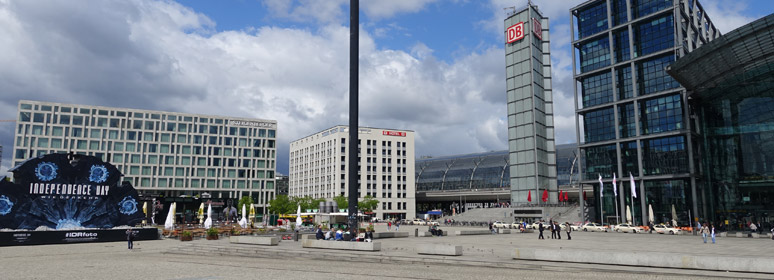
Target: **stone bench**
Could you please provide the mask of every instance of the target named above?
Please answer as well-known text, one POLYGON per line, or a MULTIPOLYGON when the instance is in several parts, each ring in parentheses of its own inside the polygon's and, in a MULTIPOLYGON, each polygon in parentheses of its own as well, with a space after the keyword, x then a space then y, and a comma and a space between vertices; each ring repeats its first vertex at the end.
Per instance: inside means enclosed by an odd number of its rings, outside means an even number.
POLYGON ((416 251, 418 254, 429 255, 438 255, 457 256, 461 256, 463 251, 462 245, 433 244, 420 244, 416 247, 416 251))
POLYGON ((232 236, 228 239, 230 243, 244 244, 259 245, 274 246, 278 245, 279 241, 279 237, 273 237, 251 236, 232 236))
POLYGON ((408 232, 402 232, 393 231, 389 232, 375 232, 373 233, 373 237, 374 239, 393 238, 406 238, 410 235, 409 234, 408 232))
POLYGON ((498 234, 509 234, 511 233, 511 229, 506 229, 498 228, 497 231, 498 234))
POLYGON ((476 235, 493 234, 487 229, 483 229, 485 230, 461 230, 455 231, 455 235, 457 236, 466 235, 476 235))
POLYGON ((367 251, 381 251, 381 242, 355 242, 339 241, 319 240, 307 239, 302 241, 302 247, 305 248, 331 249, 342 250, 367 251))
MULTIPOLYGON (((433 236, 430 231, 426 231, 422 232, 418 232, 418 237, 429 237, 433 236)), ((442 231, 442 235, 444 236, 448 236, 448 231, 442 231)))

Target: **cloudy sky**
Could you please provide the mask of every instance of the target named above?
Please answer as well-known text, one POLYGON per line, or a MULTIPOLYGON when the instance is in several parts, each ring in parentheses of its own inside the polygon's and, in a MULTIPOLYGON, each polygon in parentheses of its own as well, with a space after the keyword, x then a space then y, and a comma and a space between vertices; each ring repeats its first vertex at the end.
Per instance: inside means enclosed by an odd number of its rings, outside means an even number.
MULTIPOLYGON (((278 171, 287 174, 288 142, 335 125, 348 123, 348 88, 349 0, 189 0, 167 1, 141 0, 0 0, 0 119, 15 119, 18 101, 22 99, 271 119, 277 120, 279 142, 278 171)), ((503 22, 506 7, 524 7, 527 0, 361 0, 360 24, 360 125, 416 131, 416 154, 436 156, 507 149, 506 109, 503 22)), ((551 21, 557 140, 559 144, 575 142, 571 79, 572 70, 569 19, 569 9, 583 0, 533 0, 551 21)), ((774 11, 774 0, 702 0, 703 4, 718 28, 724 33, 774 11)), ((0 122, 0 144, 5 148, 0 173, 9 168, 13 142, 13 123, 0 122)))

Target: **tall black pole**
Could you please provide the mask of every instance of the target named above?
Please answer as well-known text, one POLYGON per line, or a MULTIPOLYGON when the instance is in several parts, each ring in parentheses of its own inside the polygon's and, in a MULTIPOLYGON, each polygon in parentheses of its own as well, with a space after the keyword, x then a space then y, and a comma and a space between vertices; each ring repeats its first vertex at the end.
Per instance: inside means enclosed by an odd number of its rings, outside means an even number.
POLYGON ((348 183, 349 187, 348 192, 348 223, 350 228, 357 229, 357 212, 358 192, 359 188, 358 181, 359 180, 358 135, 359 129, 358 118, 359 106, 358 95, 359 47, 359 0, 350 0, 350 49, 349 102, 349 127, 348 172, 349 176, 348 183))

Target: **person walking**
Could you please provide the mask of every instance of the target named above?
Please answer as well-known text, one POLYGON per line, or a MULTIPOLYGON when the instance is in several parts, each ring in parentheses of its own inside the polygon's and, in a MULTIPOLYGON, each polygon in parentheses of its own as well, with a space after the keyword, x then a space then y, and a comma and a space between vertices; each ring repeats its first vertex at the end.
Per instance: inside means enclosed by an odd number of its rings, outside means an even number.
POLYGON ((539 234, 539 240, 542 239, 544 239, 543 232, 544 232, 544 228, 542 223, 540 223, 538 224, 539 234))
POLYGON ((133 241, 135 233, 134 232, 130 227, 126 232, 128 244, 128 249, 131 250, 133 249, 133 241))
POLYGON ((649 222, 649 233, 652 234, 654 229, 654 225, 653 222, 649 222))
POLYGON ((706 245, 707 241, 707 237, 709 234, 710 233, 708 225, 705 223, 702 227, 700 231, 702 235, 703 239, 703 241, 706 245))
POLYGON ((555 229, 557 237, 557 239, 561 239, 561 228, 560 223, 559 225, 557 221, 554 221, 555 229))
POLYGON ((715 244, 716 243, 715 236, 715 229, 714 224, 710 224, 710 230, 711 234, 712 244, 715 244))
POLYGON ((387 224, 387 231, 390 231, 391 229, 391 225, 392 225, 391 221, 388 221, 387 224))
POLYGON ((549 223, 549 228, 551 232, 551 239, 555 239, 555 228, 553 220, 549 220, 548 225, 549 223))
POLYGON ((572 228, 570 224, 568 223, 570 222, 566 222, 565 224, 566 228, 567 240, 571 240, 571 234, 572 228))
POLYGON ((396 231, 398 231, 401 224, 401 222, 399 219, 398 221, 396 221, 395 225, 396 227, 396 231))

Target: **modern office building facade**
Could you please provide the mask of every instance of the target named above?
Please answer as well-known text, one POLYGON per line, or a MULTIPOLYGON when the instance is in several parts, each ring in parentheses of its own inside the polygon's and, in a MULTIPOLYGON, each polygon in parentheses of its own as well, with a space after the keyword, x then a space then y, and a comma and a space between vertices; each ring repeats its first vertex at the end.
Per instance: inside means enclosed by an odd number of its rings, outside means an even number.
POLYGON ((697 150, 697 174, 700 178, 697 188, 697 200, 699 216, 703 221, 714 222, 731 230, 744 229, 749 222, 759 222, 767 229, 774 220, 770 217, 774 210, 774 13, 739 28, 722 36, 691 53, 682 57, 669 67, 668 72, 687 88, 690 104, 694 109, 699 125, 691 129, 701 133, 697 150))
POLYGON ((200 201, 195 198, 213 199, 218 205, 232 198, 234 205, 241 196, 251 196, 257 207, 265 207, 267 202, 275 196, 276 145, 277 121, 181 113, 21 100, 18 108, 19 112, 13 152, 13 166, 17 165, 26 159, 49 153, 70 153, 96 156, 116 166, 124 175, 123 180, 132 184, 144 198, 158 198, 165 202, 178 202, 178 212, 198 209, 200 201), (183 210, 183 204, 190 203, 194 208, 183 210))
MULTIPOLYGON (((358 135, 359 174, 359 200, 369 195, 381 202, 371 215, 383 219, 397 219, 414 218, 416 214, 415 208, 414 147, 414 131, 405 130, 360 127, 358 135)), ((289 177, 289 195, 293 197, 310 196, 314 198, 325 198, 329 200, 338 196, 348 197, 348 157, 347 151, 349 135, 347 126, 336 126, 294 141, 290 142, 289 177)))
POLYGON ((554 205, 557 201, 557 192, 553 110, 549 30, 549 19, 542 16, 536 5, 530 5, 507 16, 504 22, 506 43, 505 47, 509 151, 510 155, 509 164, 510 195, 512 204, 527 204, 529 193, 536 194, 548 190, 551 194, 548 203, 554 205))
MULTIPOLYGON (((692 0, 592 0, 572 8, 571 15, 575 89, 576 123, 579 152, 584 158, 581 165, 582 182, 598 186, 598 176, 602 177, 606 186, 602 198, 597 187, 593 207, 602 207, 604 217, 611 217, 616 213, 613 199, 618 199, 619 213, 624 213, 625 206, 631 206, 635 222, 642 225, 647 219, 647 209, 651 205, 657 223, 672 219, 673 205, 680 224, 687 224, 690 217, 697 217, 696 194, 699 177, 696 171, 697 134, 686 94, 684 88, 665 71, 667 66, 683 56, 720 36, 698 1, 692 0), (619 197, 615 198, 611 186, 614 172, 618 178, 619 197), (630 172, 635 179, 637 197, 633 199, 628 179, 630 172)), ((594 210, 598 220, 601 211, 594 210)))

